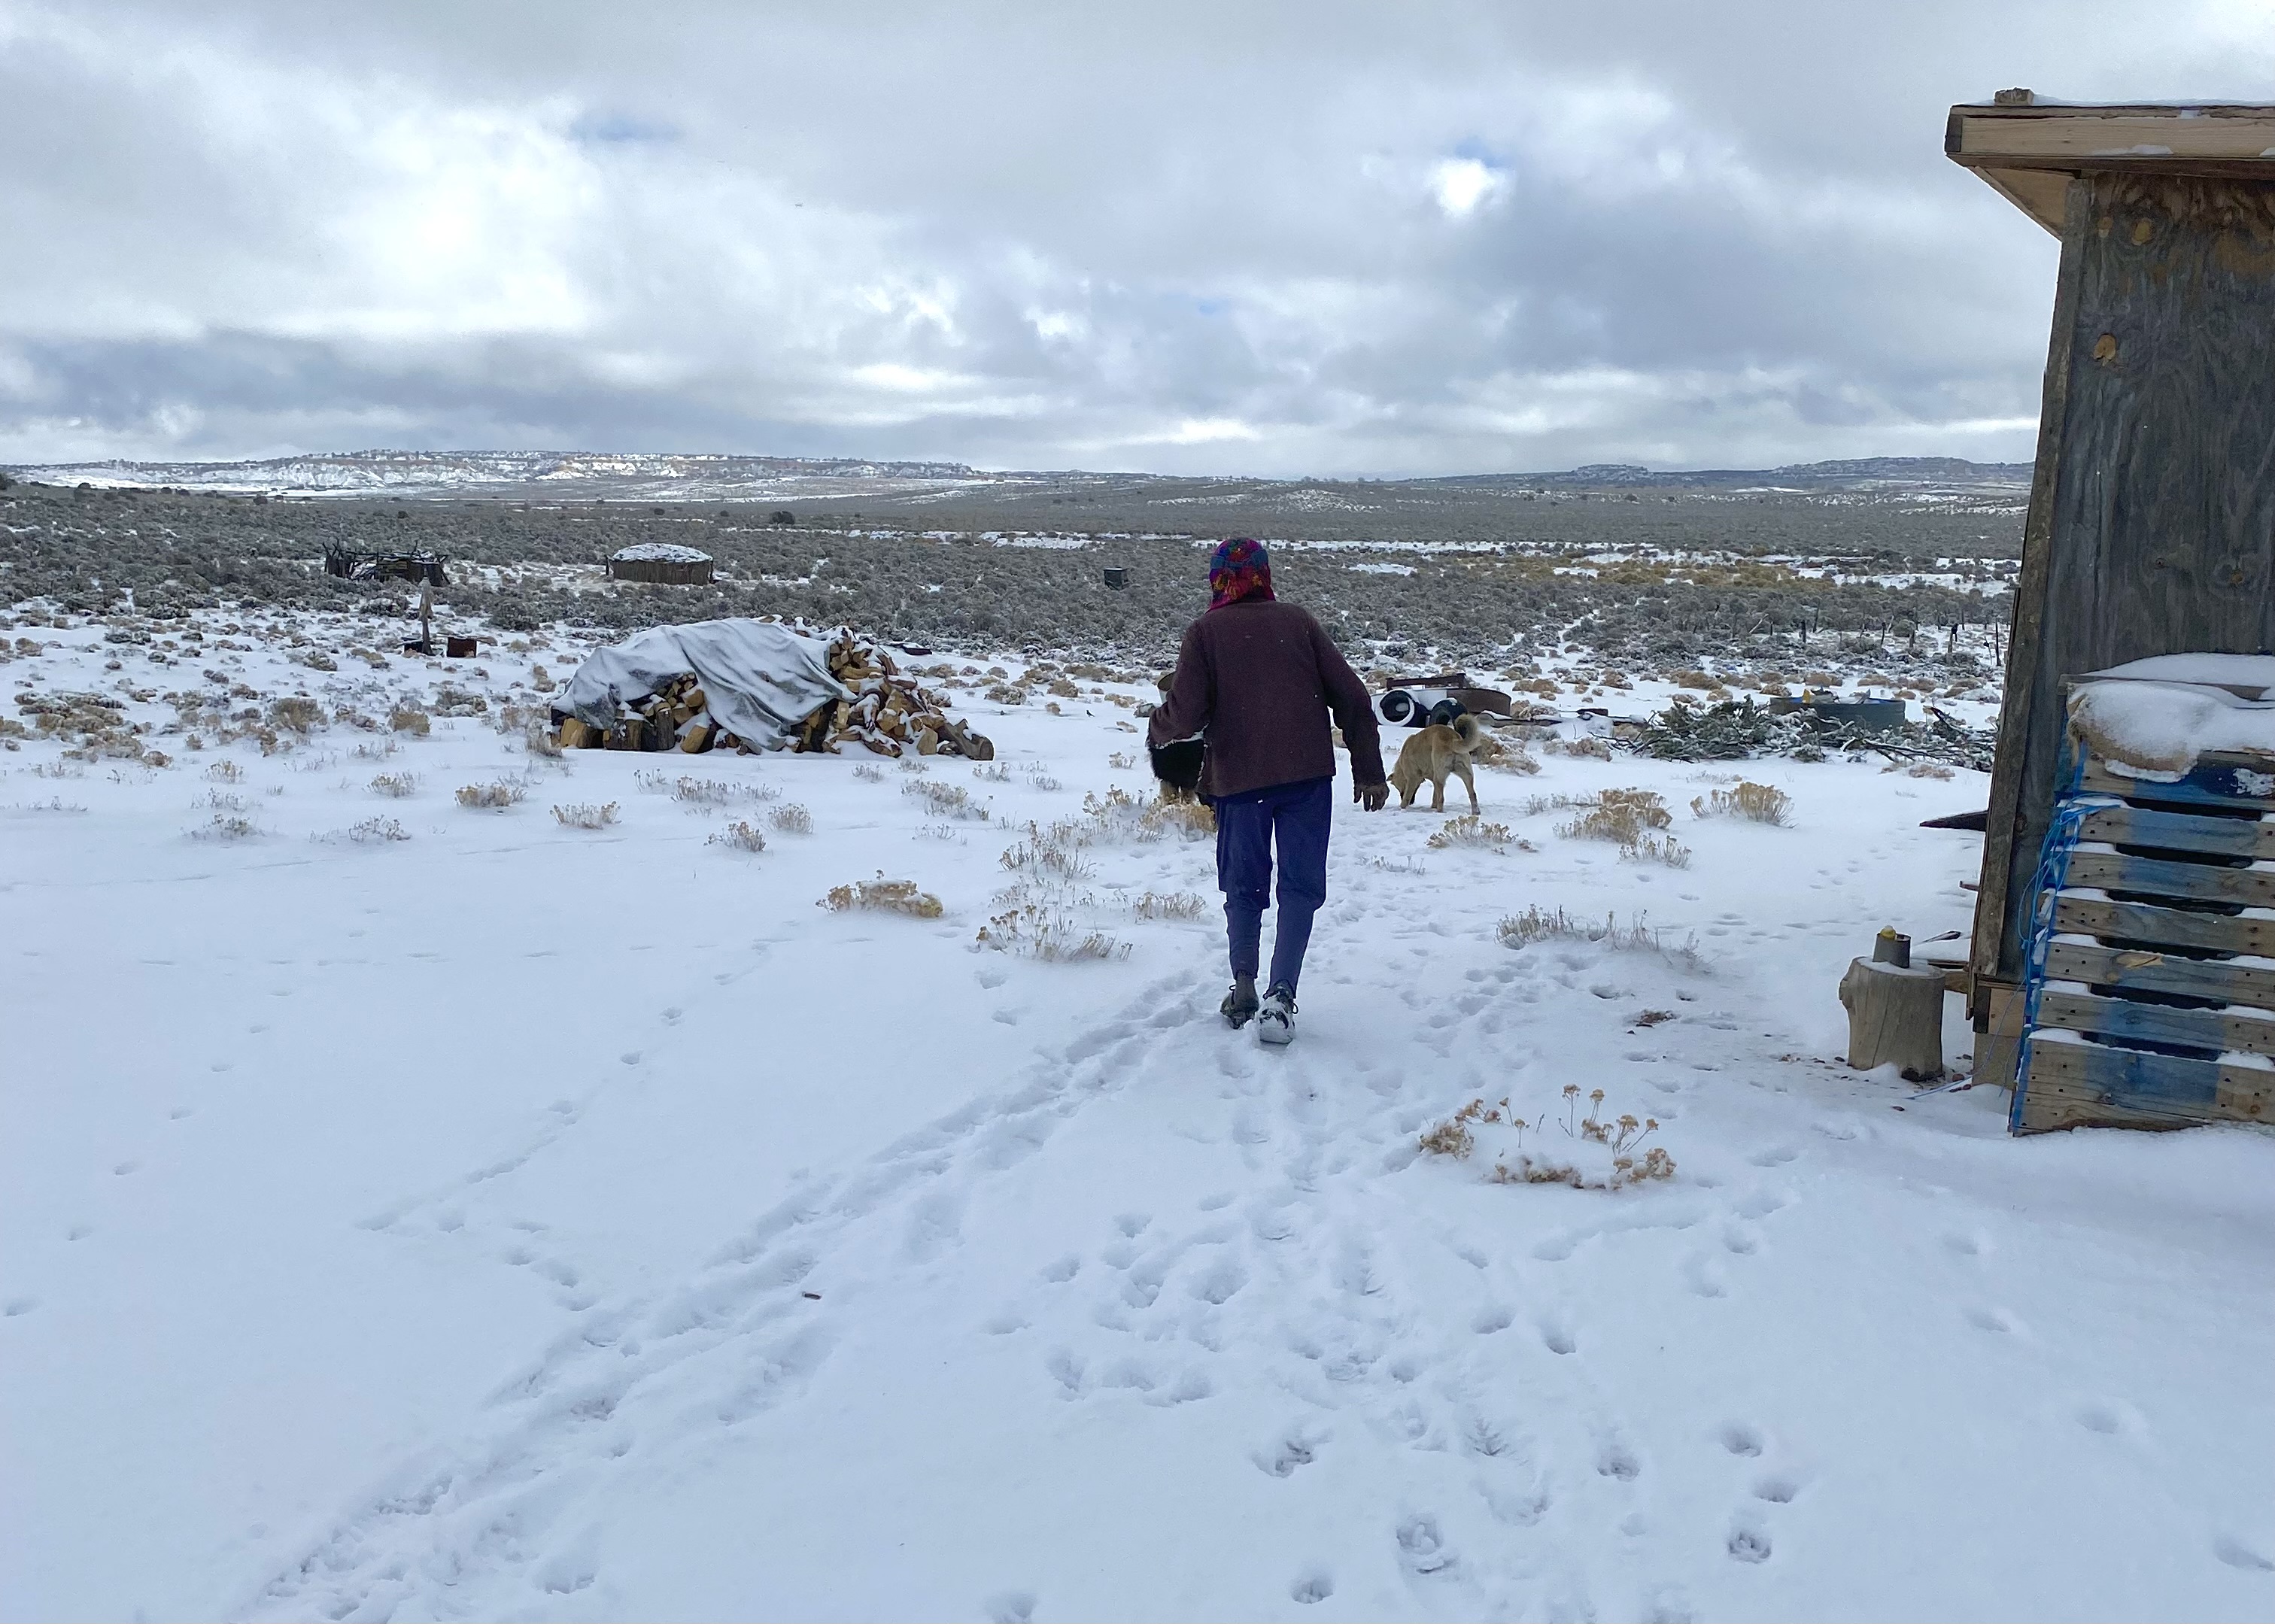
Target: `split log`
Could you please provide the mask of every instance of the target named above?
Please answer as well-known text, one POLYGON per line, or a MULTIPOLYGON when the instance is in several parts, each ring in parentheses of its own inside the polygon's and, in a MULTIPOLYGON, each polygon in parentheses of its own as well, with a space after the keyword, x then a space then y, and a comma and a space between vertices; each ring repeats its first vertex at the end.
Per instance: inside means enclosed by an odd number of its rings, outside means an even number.
POLYGON ((1931 966, 1903 967, 1859 957, 1853 960, 1839 987, 1840 998, 1850 1015, 1849 1064, 1863 1070, 1893 1062, 1907 1080, 1925 1081, 1945 1075, 1941 1043, 1945 979, 1942 971, 1931 966))
POLYGON ((557 743, 564 749, 584 749, 595 747, 602 742, 600 731, 573 716, 562 720, 557 743))

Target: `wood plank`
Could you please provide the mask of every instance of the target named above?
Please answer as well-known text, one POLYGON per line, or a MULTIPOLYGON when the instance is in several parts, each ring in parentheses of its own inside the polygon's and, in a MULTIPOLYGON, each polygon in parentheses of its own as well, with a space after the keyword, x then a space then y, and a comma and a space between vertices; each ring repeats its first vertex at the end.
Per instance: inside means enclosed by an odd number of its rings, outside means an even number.
POLYGON ((2124 805, 2096 809, 2082 820, 2081 838, 2114 844, 2197 852, 2221 857, 2275 861, 2275 820, 2202 816, 2124 805))
POLYGON ((2138 903, 2109 902, 2064 892, 2056 898, 2054 928, 2056 932, 2196 950, 2275 956, 2275 919, 2200 913, 2138 903))
POLYGON ((2033 777, 2030 744, 2051 726, 2064 730, 2067 717, 2042 725, 2037 710, 2044 609, 2052 568, 2054 516, 2064 454, 2063 439, 2086 237, 2092 218, 2090 188, 2085 181, 2068 182, 2063 241, 2042 392, 2041 425, 2014 605, 1969 960, 1976 989, 1970 1010, 1979 1031, 1988 1016, 1987 989, 1995 983, 2018 986, 2022 978, 2022 934, 2029 928, 2023 900, 2046 826, 2041 818, 2033 829, 2024 815, 2025 786, 2044 778, 2051 798, 2051 760, 2033 777))
POLYGON ((2085 790, 2173 806, 2219 808, 2264 814, 2275 811, 2275 796, 2253 793, 2267 775, 2266 765, 2231 758, 2214 757, 2203 759, 2186 778, 2173 783, 2144 780, 2115 774, 2098 759, 2088 760, 2080 785, 2085 790))
POLYGON ((2041 486, 2047 432, 2054 442, 2050 494, 2042 503, 2035 487, 1993 793, 1981 920, 1992 907, 1991 881, 2001 882, 1993 974, 2019 981, 2029 926, 2023 903, 2047 827, 2066 730, 2060 685, 2068 677, 2173 651, 2251 653, 2275 646, 2275 184, 2094 171, 2072 183, 2065 222, 2063 276, 2077 279, 2055 339, 2067 347, 2064 387, 2042 427, 2041 486), (2038 577, 2032 578, 2031 545, 2043 527, 2038 577), (1990 847, 2004 847, 1994 874, 1990 847))
POLYGON ((2049 979, 2211 1000, 2275 1010, 2275 971, 2218 960, 2196 959, 2091 943, 2056 940, 2048 944, 2045 971, 2049 979))
POLYGON ((2010 1129, 2020 1136, 2091 1126, 2167 1132, 2202 1125, 2195 1117, 2158 1111, 2142 1111, 2113 1104, 2094 1088, 2072 1083, 2044 1067, 2037 1067, 2025 1086, 2017 1087, 2010 1108, 2010 1129))
POLYGON ((2245 175, 2275 170, 2275 161, 2263 155, 2275 146, 2275 107, 2238 105, 2217 110, 2192 110, 2183 117, 2178 109, 1957 109, 1946 132, 1946 155, 1965 167, 2046 167, 2073 171, 2127 169, 2226 173, 2224 165, 2243 165, 2245 175), (2201 167, 2206 162, 2224 168, 2208 172, 2201 167))
POLYGON ((2243 868, 2081 850, 2071 853, 2067 873, 2067 885, 2251 907, 2275 907, 2275 869, 2243 868))
POLYGON ((2275 1117, 2275 1070, 2155 1054, 2087 1043, 2032 1042, 2024 1073, 2024 1092, 2047 1091, 2088 1106, 2154 1119, 2166 1118, 2196 1122, 2219 1121, 2265 1121, 2275 1117))
POLYGON ((2216 1054, 2234 1051, 2275 1056, 2275 1020, 2218 1010, 2188 1009, 2130 1000, 2048 990, 2040 993, 2037 1024, 2091 1035, 2207 1050, 2216 1054))

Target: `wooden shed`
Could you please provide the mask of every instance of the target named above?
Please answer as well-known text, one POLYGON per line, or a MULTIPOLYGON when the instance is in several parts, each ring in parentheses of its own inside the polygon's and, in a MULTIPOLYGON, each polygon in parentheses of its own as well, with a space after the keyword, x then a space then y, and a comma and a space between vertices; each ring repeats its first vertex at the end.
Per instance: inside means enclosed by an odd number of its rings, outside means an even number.
POLYGON ((671 543, 639 543, 619 550, 609 556, 606 570, 611 578, 654 584, 680 585, 708 585, 715 578, 712 556, 693 548, 671 543))
POLYGON ((2014 1082, 2030 925, 2028 903, 2053 812, 2066 736, 2065 684, 2146 657, 2184 652, 2257 653, 2275 648, 2275 105, 2064 105, 2010 90, 1991 103, 1952 108, 1945 149, 2061 241, 2036 463, 1995 761, 1969 967, 1979 1077, 2014 1082))

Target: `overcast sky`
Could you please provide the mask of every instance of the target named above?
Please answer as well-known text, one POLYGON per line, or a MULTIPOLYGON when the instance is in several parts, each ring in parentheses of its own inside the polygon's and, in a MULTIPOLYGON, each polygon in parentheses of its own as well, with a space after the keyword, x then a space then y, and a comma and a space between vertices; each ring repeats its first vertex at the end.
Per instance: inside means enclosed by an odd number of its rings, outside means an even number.
POLYGON ((2054 239, 1940 155, 1946 107, 2017 83, 2068 99, 2275 98, 2275 2, 1571 0, 1503 5, 1168 4, 26 4, 0 0, 0 461, 250 456, 370 447, 701 450, 951 458, 986 466, 1372 475, 1559 469, 1591 460, 1736 467, 1863 454, 2029 457, 2056 254, 2054 239))

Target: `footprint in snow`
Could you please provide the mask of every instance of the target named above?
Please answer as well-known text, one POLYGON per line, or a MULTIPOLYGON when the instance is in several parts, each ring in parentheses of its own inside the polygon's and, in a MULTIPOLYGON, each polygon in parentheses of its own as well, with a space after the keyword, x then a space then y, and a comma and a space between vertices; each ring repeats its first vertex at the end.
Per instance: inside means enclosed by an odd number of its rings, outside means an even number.
POLYGON ((1763 1452, 1765 1445, 1763 1436, 1757 1429, 1745 1424, 1733 1423, 1725 1427, 1719 1437, 1723 1446, 1732 1454, 1742 1457, 1758 1457, 1763 1452))
POLYGON ((2221 1536, 2214 1540, 2212 1549, 2217 1559, 2229 1567, 2247 1571, 2275 1572, 2275 1561, 2256 1549, 2232 1537, 2221 1536))
POLYGON ((1334 1587, 1331 1577, 1323 1567, 1312 1567, 1302 1571, 1291 1584, 1289 1593, 1292 1599, 1301 1605, 1313 1605, 1333 1595, 1334 1587))
POLYGON ((1455 1555, 1445 1547, 1440 1530, 1433 1516, 1424 1514, 1410 1517, 1395 1532, 1402 1563, 1416 1575, 1434 1575, 1449 1571, 1458 1564, 1455 1555))
POLYGON ((1975 1305, 1964 1310, 1964 1318, 1977 1329, 1989 1333, 2005 1335, 2019 1334, 2022 1330, 2021 1323, 2008 1313, 1994 1307, 1975 1305))
POLYGON ((992 1624, 1030 1624, 1037 1601, 1034 1592, 1020 1590, 998 1592, 984 1598, 982 1605, 992 1624))

